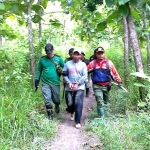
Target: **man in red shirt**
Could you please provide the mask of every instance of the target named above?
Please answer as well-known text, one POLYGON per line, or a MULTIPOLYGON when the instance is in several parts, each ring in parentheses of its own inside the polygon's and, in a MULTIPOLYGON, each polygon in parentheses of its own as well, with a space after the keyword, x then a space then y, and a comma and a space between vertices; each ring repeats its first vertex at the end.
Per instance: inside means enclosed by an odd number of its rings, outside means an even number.
POLYGON ((112 61, 106 59, 105 56, 105 52, 103 48, 104 47, 98 47, 98 48, 94 50, 94 53, 95 59, 91 61, 87 67, 89 73, 92 73, 92 76, 93 88, 96 99, 97 105, 97 110, 98 114, 100 117, 104 117, 104 104, 107 104, 109 101, 109 92, 111 85, 110 83, 111 79, 112 79, 117 82, 118 82, 119 85, 122 85, 122 81, 112 61))

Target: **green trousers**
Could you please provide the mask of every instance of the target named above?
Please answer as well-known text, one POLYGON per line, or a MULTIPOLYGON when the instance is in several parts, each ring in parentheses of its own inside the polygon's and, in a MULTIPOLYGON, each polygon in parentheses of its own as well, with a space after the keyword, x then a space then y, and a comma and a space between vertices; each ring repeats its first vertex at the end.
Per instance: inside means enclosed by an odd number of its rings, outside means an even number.
POLYGON ((99 116, 102 117, 104 116, 104 106, 107 105, 108 101, 109 103, 109 92, 107 86, 101 86, 94 84, 93 85, 93 89, 95 96, 97 104, 97 111, 99 116))

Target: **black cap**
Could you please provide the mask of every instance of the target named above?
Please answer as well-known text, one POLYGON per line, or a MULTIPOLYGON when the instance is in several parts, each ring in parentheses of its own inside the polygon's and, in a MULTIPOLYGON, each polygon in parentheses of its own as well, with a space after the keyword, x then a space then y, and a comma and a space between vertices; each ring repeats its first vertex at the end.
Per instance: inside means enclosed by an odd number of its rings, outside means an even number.
POLYGON ((85 56, 85 54, 82 50, 81 54, 84 56, 85 56))
POLYGON ((51 54, 53 51, 53 45, 49 43, 48 44, 47 43, 45 47, 45 51, 47 54, 51 54))
POLYGON ((69 54, 71 54, 74 50, 74 48, 70 48, 69 50, 69 54))
POLYGON ((94 53, 100 52, 104 52, 104 48, 102 47, 98 47, 98 48, 94 50, 94 53))

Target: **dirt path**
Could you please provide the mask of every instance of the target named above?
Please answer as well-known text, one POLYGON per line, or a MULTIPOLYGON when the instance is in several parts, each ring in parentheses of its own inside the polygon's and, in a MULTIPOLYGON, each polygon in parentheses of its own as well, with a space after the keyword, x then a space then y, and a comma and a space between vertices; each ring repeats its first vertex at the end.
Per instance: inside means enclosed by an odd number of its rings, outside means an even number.
POLYGON ((47 142, 44 147, 43 150, 87 150, 91 149, 94 150, 98 150, 103 149, 98 147, 101 145, 101 144, 97 136, 95 135, 87 135, 87 133, 85 131, 85 120, 87 117, 88 113, 93 106, 95 102, 95 99, 92 92, 90 90, 90 94, 89 98, 84 97, 84 102, 82 115, 81 122, 81 129, 76 129, 74 126, 74 121, 71 121, 70 118, 69 114, 65 111, 63 111, 59 114, 62 115, 63 121, 62 120, 59 124, 59 129, 54 141, 47 141, 47 142))

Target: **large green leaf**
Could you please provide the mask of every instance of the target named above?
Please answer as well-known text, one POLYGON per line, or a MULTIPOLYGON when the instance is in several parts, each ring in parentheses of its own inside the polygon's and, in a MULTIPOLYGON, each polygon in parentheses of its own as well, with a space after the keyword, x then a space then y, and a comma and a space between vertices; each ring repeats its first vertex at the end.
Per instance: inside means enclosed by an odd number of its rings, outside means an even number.
POLYGON ((118 19, 119 15, 120 15, 118 10, 113 11, 107 18, 107 21, 110 22, 115 19, 118 19))
POLYGON ((138 77, 145 78, 146 78, 150 80, 150 77, 145 74, 142 72, 135 72, 133 73, 130 74, 138 77))
POLYGON ((119 6, 119 12, 123 17, 127 17, 129 13, 129 11, 127 7, 125 6, 127 5, 123 5, 119 6))
POLYGON ((116 2, 116 0, 105 0, 107 6, 110 7, 114 6, 116 2))
POLYGON ((107 23, 108 22, 104 21, 97 24, 97 31, 104 31, 102 30, 106 29, 107 25, 107 23))
POLYGON ((5 6, 4 3, 0 3, 0 10, 5 10, 5 6))
POLYGON ((46 9, 48 2, 47 0, 42 0, 42 2, 40 4, 46 9))
POLYGON ((142 1, 144 0, 138 0, 138 3, 137 0, 130 0, 129 4, 133 7, 138 6, 136 5, 142 1))
POLYGON ((37 13, 39 13, 40 10, 44 10, 43 9, 40 5, 32 5, 32 10, 33 10, 37 13))
POLYGON ((19 5, 17 3, 13 3, 15 4, 12 4, 12 7, 8 10, 11 12, 15 12, 19 10, 19 5))
POLYGON ((44 20, 38 15, 34 15, 34 17, 32 19, 33 22, 36 23, 41 22, 39 21, 44 20))
POLYGON ((120 5, 124 5, 126 3, 130 1, 131 0, 118 0, 118 4, 120 5))
POLYGON ((135 18, 136 20, 140 20, 140 17, 137 11, 131 8, 130 11, 131 9, 131 13, 134 19, 135 18))

